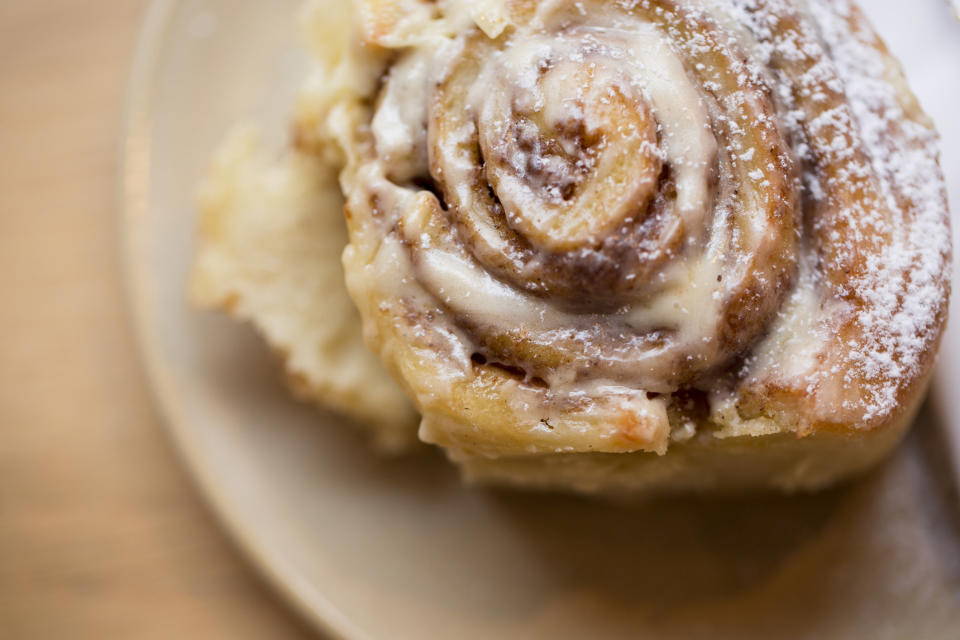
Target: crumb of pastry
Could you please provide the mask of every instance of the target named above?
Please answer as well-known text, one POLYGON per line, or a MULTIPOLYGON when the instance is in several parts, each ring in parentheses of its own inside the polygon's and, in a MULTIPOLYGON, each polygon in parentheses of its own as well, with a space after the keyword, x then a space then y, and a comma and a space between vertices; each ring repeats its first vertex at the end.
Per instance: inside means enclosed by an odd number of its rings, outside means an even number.
POLYGON ((410 402, 363 343, 360 319, 344 288, 341 254, 347 240, 342 213, 342 200, 333 170, 314 158, 291 150, 275 157, 262 150, 257 131, 250 127, 239 127, 229 135, 217 153, 200 191, 199 249, 189 286, 192 301, 199 306, 224 310, 236 318, 251 322, 282 359, 290 386, 298 397, 329 407, 373 428, 377 442, 388 449, 401 448, 415 439, 416 413, 410 402))

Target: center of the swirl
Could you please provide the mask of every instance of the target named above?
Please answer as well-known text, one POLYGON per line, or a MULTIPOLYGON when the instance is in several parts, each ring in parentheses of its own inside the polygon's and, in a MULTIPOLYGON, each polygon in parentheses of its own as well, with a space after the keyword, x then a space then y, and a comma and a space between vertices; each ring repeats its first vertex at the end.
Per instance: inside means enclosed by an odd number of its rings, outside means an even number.
POLYGON ((502 205, 508 223, 534 245, 550 251, 568 251, 595 246, 627 220, 642 217, 656 190, 662 166, 655 119, 646 99, 623 72, 609 65, 565 61, 540 65, 533 83, 523 82, 524 78, 501 78, 500 87, 488 95, 479 114, 478 131, 486 179, 502 205))

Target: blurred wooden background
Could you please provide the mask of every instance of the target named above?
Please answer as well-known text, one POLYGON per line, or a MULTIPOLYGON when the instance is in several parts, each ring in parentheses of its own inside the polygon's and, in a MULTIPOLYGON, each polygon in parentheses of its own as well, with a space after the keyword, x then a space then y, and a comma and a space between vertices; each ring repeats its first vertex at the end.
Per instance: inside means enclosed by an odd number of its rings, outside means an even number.
POLYGON ((139 368, 121 286, 117 224, 117 153, 125 82, 145 0, 0 0, 0 349, 0 638, 22 639, 49 638, 310 638, 306 626, 254 575, 201 504, 159 422, 139 368))

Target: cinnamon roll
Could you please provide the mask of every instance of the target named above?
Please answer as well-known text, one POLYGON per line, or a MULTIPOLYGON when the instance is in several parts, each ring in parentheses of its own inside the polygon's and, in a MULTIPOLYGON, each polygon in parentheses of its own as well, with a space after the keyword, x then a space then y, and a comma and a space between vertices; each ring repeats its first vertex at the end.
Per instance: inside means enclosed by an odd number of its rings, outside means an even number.
POLYGON ((585 490, 673 490, 767 486, 790 490, 822 487, 869 467, 893 447, 905 430, 924 392, 946 320, 951 256, 948 215, 935 131, 907 87, 900 67, 850 0, 436 0, 355 0, 348 27, 331 36, 331 5, 315 1, 305 14, 322 54, 297 106, 296 141, 300 149, 339 166, 350 240, 343 257, 348 289, 363 319, 365 338, 422 414, 418 437, 443 448, 469 477, 484 481, 585 490))

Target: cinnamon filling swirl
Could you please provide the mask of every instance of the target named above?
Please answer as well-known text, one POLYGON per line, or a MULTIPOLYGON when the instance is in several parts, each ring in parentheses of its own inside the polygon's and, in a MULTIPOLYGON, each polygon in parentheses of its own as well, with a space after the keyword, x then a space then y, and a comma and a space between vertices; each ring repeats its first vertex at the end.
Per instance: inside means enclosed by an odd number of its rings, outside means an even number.
POLYGON ((557 6, 538 12, 534 29, 513 31, 493 40, 476 29, 454 41, 428 104, 426 131, 430 174, 443 201, 424 193, 400 215, 399 225, 420 282, 454 315, 488 359, 514 364, 545 381, 608 377, 654 392, 670 392, 727 363, 765 331, 796 268, 796 175, 790 149, 771 114, 775 109, 763 83, 736 73, 744 65, 719 28, 684 10, 637 6, 626 15, 638 24, 625 27, 623 11, 607 16, 592 14, 585 25, 557 6), (485 295, 477 295, 469 283, 482 283, 485 295), (492 317, 489 308, 515 309, 492 317))

